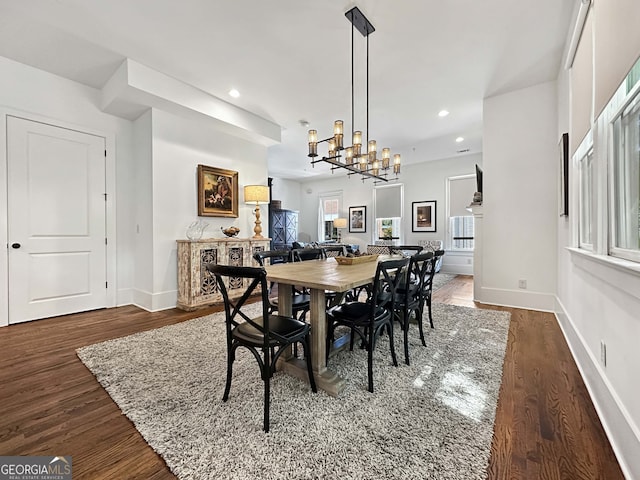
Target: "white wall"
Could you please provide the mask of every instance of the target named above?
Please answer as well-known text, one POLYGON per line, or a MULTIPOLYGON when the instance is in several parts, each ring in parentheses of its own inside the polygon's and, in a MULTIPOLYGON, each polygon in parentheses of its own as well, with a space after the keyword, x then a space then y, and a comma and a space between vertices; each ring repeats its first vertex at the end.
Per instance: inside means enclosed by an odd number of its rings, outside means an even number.
POLYGON ((301 194, 302 196, 301 184, 297 181, 273 177, 272 186, 272 200, 280 200, 282 209, 295 210, 299 211, 301 207, 301 194))
MULTIPOLYGON (((446 181, 448 177, 475 173, 475 163, 482 164, 482 156, 478 154, 455 157, 440 160, 403 165, 400 181, 404 186, 403 242, 407 244, 415 243, 420 240, 445 240, 447 227, 446 220, 446 181), (412 202, 437 200, 437 232, 412 232, 411 216, 412 202)), ((347 228, 341 235, 344 243, 358 244, 364 252, 366 245, 374 243, 373 183, 369 180, 363 182, 359 179, 345 174, 334 173, 331 178, 313 181, 306 181, 301 184, 301 199, 299 236, 303 239, 308 237, 312 240, 317 240, 318 199, 320 195, 330 192, 342 192, 343 206, 341 215, 348 217, 348 208, 352 206, 367 206, 366 233, 349 233, 347 228)), ((466 258, 472 259, 472 254, 445 256, 442 270, 447 272, 447 264, 461 273, 471 273, 471 264, 467 262, 466 258)))
MULTIPOLYGON (((557 254, 558 262, 556 315, 620 464, 628 478, 640 478, 640 412, 638 371, 640 367, 640 349, 638 345, 640 332, 640 266, 627 264, 627 268, 621 268, 620 262, 612 262, 605 255, 597 256, 581 254, 567 248, 577 246, 578 172, 573 161, 570 173, 570 204, 569 217, 558 218, 557 254), (606 345, 606 366, 601 357, 601 341, 606 345)), ((569 131, 569 79, 567 71, 562 71, 558 79, 558 110, 559 132, 569 131)), ((595 132, 596 146, 595 160, 600 172, 606 172, 606 141, 595 132)), ((606 234, 598 237, 606 244, 606 234)), ((606 225, 601 227, 606 232, 606 225)), ((607 208, 601 204, 599 208, 607 208)))
MULTIPOLYGON (((134 123, 99 111, 101 95, 99 91, 13 61, 0 57, 0 110, 23 113, 28 117, 102 134, 115 146, 115 190, 116 272, 117 304, 135 304, 151 310, 175 307, 177 295, 176 239, 185 238, 186 227, 197 218, 197 164, 202 164, 239 171, 239 218, 203 217, 210 224, 204 236, 224 237, 219 228, 235 225, 241 228, 241 237, 253 236, 254 217, 252 207, 243 203, 242 189, 245 184, 267 184, 266 146, 219 132, 216 121, 204 118, 188 120, 156 109, 146 111, 134 123)), ((0 262, 0 310, 5 312, 8 301, 6 296, 7 260, 5 255, 0 262)), ((6 207, 0 222, 0 237, 7 242, 6 207)), ((6 178, 0 175, 0 198, 6 198, 6 178)), ((266 217, 266 206, 261 210, 266 217)))
MULTIPOLYGON (((141 175, 147 175, 152 182, 152 196, 140 199, 141 202, 151 202, 151 210, 143 209, 141 221, 152 228, 151 237, 146 237, 142 243, 152 250, 152 287, 146 292, 147 282, 140 283, 137 287, 145 290, 136 292, 136 303, 149 310, 157 310, 175 307, 177 296, 177 250, 176 239, 186 239, 186 230, 190 223, 197 220, 197 164, 238 171, 239 195, 239 217, 201 217, 208 225, 202 238, 223 238, 221 227, 238 226, 241 231, 239 236, 245 238, 253 235, 254 219, 254 207, 243 202, 243 186, 250 184, 267 185, 266 156, 266 147, 217 131, 213 122, 186 119, 154 108, 151 112, 152 148, 152 158, 150 164, 141 169, 141 175), (150 223, 148 218, 149 212, 152 217, 150 223)), ((263 218, 266 218, 266 207, 262 207, 263 218)))
POLYGON ((484 106, 483 164, 484 176, 483 201, 484 219, 482 288, 476 299, 484 302, 550 311, 554 309, 556 286, 556 237, 558 208, 557 197, 557 170, 559 161, 557 123, 557 99, 555 82, 550 82, 513 92, 485 99, 484 106), (517 288, 520 279, 527 281, 527 290, 517 288))
MULTIPOLYGON (((100 92, 95 89, 70 81, 49 73, 0 57, 0 108, 13 113, 19 112, 29 118, 102 134, 115 146, 115 190, 117 199, 116 204, 116 278, 117 304, 129 303, 129 291, 133 283, 133 271, 131 265, 131 256, 134 240, 132 228, 134 213, 130 207, 133 203, 134 171, 132 128, 132 122, 103 113, 98 109, 100 92)), ((5 311, 7 301, 6 288, 7 269, 6 254, 4 254, 0 266, 0 311, 5 311)), ((4 220, 0 224, 0 238, 6 242, 6 209, 0 213, 4 220)), ((0 197, 6 198, 6 182, 3 175, 0 184, 0 197)), ((3 130, 0 134, 3 138, 7 133, 3 130)))
MULTIPOLYGON (((473 155, 458 156, 440 160, 407 165, 403 167, 402 177, 405 185, 404 208, 405 220, 403 224, 404 234, 404 244, 414 244, 421 240, 443 240, 443 246, 446 250, 449 227, 447 220, 447 178, 475 173, 475 164, 482 165, 483 159, 481 154, 471 154, 473 155), (436 232, 412 232, 412 202, 436 200, 436 232)), ((441 269, 442 273, 473 274, 473 252, 453 252, 449 250, 444 256, 441 269)), ((472 197, 467 200, 471 203, 472 197)))
POLYGON ((132 264, 134 269, 134 286, 131 297, 131 303, 143 306, 145 297, 153 291, 153 207, 152 198, 153 186, 152 165, 153 159, 152 136, 152 112, 150 108, 138 118, 134 123, 135 181, 135 203, 132 209, 135 216, 135 245, 132 264))
POLYGON ((299 237, 302 241, 318 241, 318 217, 319 197, 324 194, 332 192, 338 192, 342 194, 341 217, 348 217, 348 207, 353 206, 366 206, 366 233, 350 233, 347 227, 341 234, 343 243, 358 244, 363 250, 370 241, 372 228, 372 204, 373 200, 372 191, 372 184, 370 180, 363 183, 355 176, 342 175, 336 173, 330 178, 312 181, 306 181, 301 184, 301 197, 299 221, 299 237))

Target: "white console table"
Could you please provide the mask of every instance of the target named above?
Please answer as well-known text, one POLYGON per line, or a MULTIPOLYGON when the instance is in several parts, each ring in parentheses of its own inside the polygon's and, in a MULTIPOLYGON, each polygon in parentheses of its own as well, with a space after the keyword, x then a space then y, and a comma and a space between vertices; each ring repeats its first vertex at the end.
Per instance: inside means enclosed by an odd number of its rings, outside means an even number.
MULTIPOLYGON (((222 302, 222 296, 214 277, 207 271, 206 266, 211 263, 224 265, 241 266, 259 266, 253 258, 255 252, 269 250, 270 238, 258 239, 244 239, 232 237, 233 238, 214 238, 195 240, 177 240, 178 280, 178 290, 177 307, 184 310, 194 310, 200 307, 222 302)), ((236 298, 243 294, 247 286, 242 278, 229 277, 225 285, 231 298, 236 298)))

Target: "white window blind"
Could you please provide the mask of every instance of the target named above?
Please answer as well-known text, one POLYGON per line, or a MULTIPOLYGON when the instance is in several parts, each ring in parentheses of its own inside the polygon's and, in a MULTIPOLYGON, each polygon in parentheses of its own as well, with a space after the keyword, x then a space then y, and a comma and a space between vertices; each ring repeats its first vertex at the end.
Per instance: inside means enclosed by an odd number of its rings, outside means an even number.
POLYGON ((584 138, 591 127, 593 90, 593 25, 592 16, 589 12, 587 16, 571 70, 570 74, 571 92, 571 133, 569 137, 571 143, 570 148, 570 153, 573 154, 581 143, 584 138))
POLYGON ((402 185, 392 185, 390 186, 376 187, 374 191, 375 197, 375 218, 397 218, 402 216, 402 185))
POLYGON ((640 28, 638 28, 638 20, 640 16, 640 0, 598 0, 594 6, 595 20, 594 28, 596 33, 594 49, 594 55, 596 60, 595 77, 595 112, 597 117, 607 104, 638 58, 640 42, 640 28))
POLYGON ((470 212, 466 209, 472 201, 476 188, 476 179, 474 175, 470 177, 456 178, 451 178, 449 184, 450 189, 449 196, 450 203, 449 208, 449 213, 450 217, 461 216, 471 216, 470 212))

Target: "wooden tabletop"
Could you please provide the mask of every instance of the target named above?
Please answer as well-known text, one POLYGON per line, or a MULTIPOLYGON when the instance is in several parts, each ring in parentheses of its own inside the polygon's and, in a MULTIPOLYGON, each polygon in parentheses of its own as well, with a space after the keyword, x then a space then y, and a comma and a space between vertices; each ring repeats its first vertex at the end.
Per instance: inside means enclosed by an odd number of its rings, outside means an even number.
POLYGON ((340 292, 344 292, 358 286, 373 282, 377 265, 375 261, 349 265, 339 265, 333 257, 322 260, 310 260, 302 262, 294 262, 265 266, 269 280, 280 283, 294 285, 301 285, 310 288, 329 290, 340 292))

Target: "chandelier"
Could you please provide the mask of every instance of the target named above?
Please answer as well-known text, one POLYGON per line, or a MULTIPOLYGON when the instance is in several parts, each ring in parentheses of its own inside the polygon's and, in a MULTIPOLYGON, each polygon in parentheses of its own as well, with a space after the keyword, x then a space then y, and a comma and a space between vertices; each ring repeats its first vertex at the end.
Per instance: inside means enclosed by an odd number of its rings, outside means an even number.
POLYGON ((312 166, 320 162, 332 164, 331 170, 344 169, 349 171, 348 175, 358 174, 362 176, 362 180, 369 178, 379 181, 387 182, 391 166, 396 180, 400 170, 401 158, 400 154, 393 155, 393 164, 391 164, 391 152, 389 148, 382 148, 380 160, 378 159, 377 142, 368 138, 369 120, 369 35, 376 30, 358 7, 354 7, 344 14, 352 24, 351 47, 351 111, 352 145, 344 147, 344 121, 335 119, 333 136, 319 141, 316 130, 309 130, 308 135, 309 157, 313 158, 311 162, 312 166), (366 39, 367 62, 366 77, 366 152, 363 153, 363 132, 354 128, 354 29, 358 30, 366 39), (327 142, 327 155, 317 159, 318 155, 318 144, 327 142))

